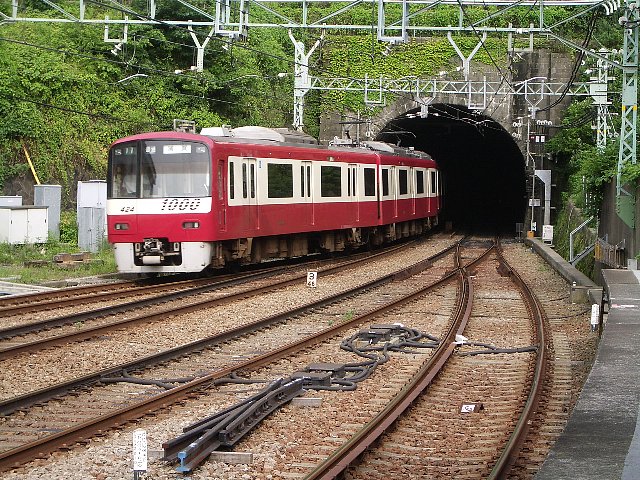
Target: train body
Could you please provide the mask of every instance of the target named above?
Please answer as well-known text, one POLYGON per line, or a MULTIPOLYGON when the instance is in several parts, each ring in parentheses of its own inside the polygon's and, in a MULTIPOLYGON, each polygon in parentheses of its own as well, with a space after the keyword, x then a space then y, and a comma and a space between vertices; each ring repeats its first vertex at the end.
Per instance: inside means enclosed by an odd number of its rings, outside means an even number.
POLYGON ((283 132, 259 127, 243 127, 236 129, 206 129, 199 133, 163 132, 140 134, 118 140, 110 147, 107 184, 108 241, 113 244, 118 271, 129 273, 167 273, 194 272, 241 263, 256 263, 267 259, 301 256, 316 252, 339 251, 368 244, 375 246, 401 238, 420 234, 437 224, 440 207, 440 178, 435 161, 422 152, 406 151, 400 155, 395 147, 374 142, 366 146, 318 146, 299 138, 289 139, 283 132))

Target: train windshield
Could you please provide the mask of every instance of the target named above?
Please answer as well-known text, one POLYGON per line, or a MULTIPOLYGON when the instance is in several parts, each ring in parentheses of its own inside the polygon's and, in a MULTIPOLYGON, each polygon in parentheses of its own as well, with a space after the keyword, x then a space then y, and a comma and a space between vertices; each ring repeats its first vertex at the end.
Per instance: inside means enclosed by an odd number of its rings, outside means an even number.
POLYGON ((175 197, 203 197, 210 196, 211 183, 210 164, 208 147, 202 143, 174 140, 149 140, 120 144, 112 148, 109 158, 108 198, 152 198, 175 197))

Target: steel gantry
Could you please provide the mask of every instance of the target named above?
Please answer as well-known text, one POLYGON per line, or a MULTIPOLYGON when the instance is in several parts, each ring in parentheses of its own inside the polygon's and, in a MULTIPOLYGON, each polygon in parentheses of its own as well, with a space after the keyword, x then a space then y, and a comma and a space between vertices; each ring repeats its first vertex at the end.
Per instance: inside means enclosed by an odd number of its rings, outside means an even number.
POLYGON ((623 14, 618 21, 624 29, 624 46, 622 56, 622 68, 623 78, 619 157, 618 161, 616 182, 617 194, 616 210, 620 218, 631 228, 635 229, 635 185, 631 193, 623 187, 623 172, 626 165, 637 163, 637 138, 636 134, 637 116, 638 72, 638 27, 640 23, 640 0, 627 0, 623 14))
MULTIPOLYGON (((128 0, 74 0, 57 3, 52 0, 39 0, 51 9, 40 16, 25 16, 18 0, 12 0, 0 9, 0 25, 10 22, 48 22, 104 25, 105 42, 113 43, 116 55, 128 39, 128 30, 137 25, 160 25, 185 29, 190 32, 197 51, 197 61, 192 70, 201 72, 204 67, 204 50, 211 39, 227 43, 246 38, 249 28, 285 28, 291 31, 302 30, 322 32, 331 31, 376 32, 377 40, 391 44, 405 42, 410 38, 428 34, 447 34, 463 63, 465 82, 409 79, 332 79, 309 76, 308 61, 318 43, 307 52, 304 44, 290 34, 295 48, 294 125, 298 130, 303 128, 304 95, 311 89, 325 89, 360 90, 368 104, 378 104, 384 92, 415 92, 426 114, 429 102, 436 93, 466 95, 468 106, 474 109, 483 109, 488 95, 527 95, 536 93, 528 88, 539 88, 542 95, 555 95, 564 85, 554 84, 552 79, 539 85, 529 82, 521 87, 488 82, 471 82, 468 78, 469 60, 487 36, 507 36, 510 48, 518 37, 527 39, 532 51, 534 35, 550 38, 621 71, 623 76, 621 137, 617 173, 617 212, 628 226, 635 228, 635 192, 629 192, 622 185, 625 166, 636 161, 637 84, 638 76, 638 29, 640 25, 640 0, 299 0, 218 0, 204 4, 194 0, 172 0, 189 18, 185 20, 158 16, 157 0, 148 0, 143 11, 135 11, 128 0), (621 64, 600 52, 596 52, 565 38, 558 32, 565 25, 598 9, 603 10, 606 15, 620 14, 618 21, 625 33, 621 64), (443 26, 426 25, 424 12, 441 7, 457 9, 457 24, 443 26), (451 33, 476 35, 480 42, 470 57, 465 57, 452 40, 451 33), (499 27, 492 25, 492 20, 518 7, 528 8, 523 23, 499 27), (372 11, 370 23, 353 23, 353 19, 362 17, 346 14, 350 10, 364 6, 372 11), (568 14, 562 19, 547 14, 547 7, 563 7, 568 14), (472 7, 477 7, 471 19, 465 10, 472 7), (206 36, 201 42, 196 35, 196 29, 206 36), (534 12, 538 19, 531 24, 530 12, 534 12), (117 27, 119 35, 112 34, 117 27)), ((574 94, 581 94, 588 84, 575 84, 570 87, 574 94)), ((177 8, 164 8, 164 12, 175 12, 177 8)), ((29 10, 29 15, 35 15, 36 10, 29 10)))

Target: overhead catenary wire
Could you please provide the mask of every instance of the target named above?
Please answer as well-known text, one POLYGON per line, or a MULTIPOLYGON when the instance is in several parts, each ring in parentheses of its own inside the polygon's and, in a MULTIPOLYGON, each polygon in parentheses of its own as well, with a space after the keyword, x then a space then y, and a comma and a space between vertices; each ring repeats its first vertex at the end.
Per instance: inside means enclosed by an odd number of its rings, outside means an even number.
MULTIPOLYGON (((585 56, 585 52, 581 50, 576 58, 570 79, 567 83, 566 87, 558 98, 545 107, 538 109, 538 111, 547 111, 562 102, 568 93, 571 86, 577 77, 580 67, 585 56)), ((593 10, 588 29, 581 47, 586 48, 591 40, 597 19, 599 14, 599 10, 593 10)))
MULTIPOLYGON (((188 30, 188 28, 178 25, 171 24, 167 22, 153 18, 124 7, 113 0, 110 1, 116 5, 109 5, 97 0, 86 0, 90 3, 106 8, 110 8, 123 13, 132 15, 142 19, 152 21, 160 25, 175 29, 188 30)), ((300 64, 298 62, 246 45, 241 44, 236 46, 238 47, 267 57, 281 60, 293 65, 300 64)), ((232 41, 209 35, 207 36, 213 40, 230 46, 234 44, 232 41)), ((394 93, 401 98, 409 98, 420 105, 424 105, 424 102, 418 100, 408 95, 394 93)), ((337 76, 328 69, 320 68, 315 68, 321 73, 325 73, 337 76)), ((349 76, 345 77, 341 78, 357 81, 358 79, 349 76)), ((302 66, 309 67, 313 65, 307 64, 302 64, 302 66)), ((286 28, 285 24, 280 27, 286 28)), ((218 3, 220 0, 216 0, 218 3)))
MULTIPOLYGON (((95 61, 101 61, 119 65, 133 67, 137 69, 167 77, 176 77, 180 76, 174 72, 164 70, 140 65, 134 65, 118 60, 90 55, 31 43, 21 40, 4 37, 0 37, 0 42, 2 41, 62 54, 68 56, 74 56, 95 61)), ((12 100, 35 104, 44 107, 54 109, 101 119, 121 122, 125 122, 128 120, 111 115, 89 112, 71 108, 58 106, 47 102, 43 102, 19 96, 0 93, 0 97, 12 100)), ((231 105, 241 105, 241 103, 200 95, 189 94, 177 91, 176 90, 175 95, 231 105)), ((90 82, 106 85, 113 85, 113 82, 102 81, 95 79, 90 82)), ((193 77, 183 77, 187 78, 196 79, 193 77)))
MULTIPOLYGON (((111 9, 143 19, 151 20, 155 23, 170 28, 176 28, 186 30, 187 27, 171 24, 139 13, 129 8, 125 8, 122 4, 111 0, 112 5, 96 0, 88 0, 89 2, 107 9, 111 9)), ((284 57, 277 55, 246 45, 239 45, 239 47, 253 52, 259 54, 285 61, 290 63, 295 64, 296 62, 284 57)), ((103 58, 98 60, 108 61, 130 67, 134 67, 167 75, 171 73, 148 67, 144 67, 139 65, 133 65, 129 62, 123 62, 108 60, 103 58)), ((483 47, 494 65, 499 72, 502 78, 502 82, 510 83, 506 76, 484 43, 483 47)), ((210 37, 219 42, 229 45, 234 42, 210 35, 210 37)), ((467 14, 460 0, 457 0, 462 13, 466 18, 467 14)), ((222 100, 212 98, 193 95, 191 96, 213 101, 220 101, 222 100)), ((480 35, 472 24, 471 26, 477 36, 480 35)), ((332 73, 325 69, 318 70, 323 73, 332 73)), ((450 115, 449 118, 453 120, 461 120, 450 115)), ((203 82, 209 85, 209 80, 204 78, 203 82)), ((152 39, 158 41, 169 41, 165 39, 152 39)), ((412 100, 417 101, 418 104, 423 103, 412 97, 412 100)), ((402 97, 406 95, 399 95, 395 92, 396 96, 402 97)), ((96 57, 86 56, 90 58, 99 59, 96 57)), ((529 10, 533 9, 532 5, 529 10)), ((466 123, 473 123, 473 121, 468 122, 466 123)), ((180 92, 175 92, 182 95, 180 92)), ((233 104, 234 102, 227 102, 233 104)))

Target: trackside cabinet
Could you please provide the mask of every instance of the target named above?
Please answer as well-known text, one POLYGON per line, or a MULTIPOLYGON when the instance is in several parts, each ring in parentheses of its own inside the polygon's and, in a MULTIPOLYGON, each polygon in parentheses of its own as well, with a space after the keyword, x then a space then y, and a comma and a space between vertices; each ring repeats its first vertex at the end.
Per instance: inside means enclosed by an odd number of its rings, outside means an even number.
POLYGON ((47 221, 48 211, 48 207, 42 206, 16 206, 14 207, 0 207, 0 243, 20 244, 46 243, 48 236, 48 226, 47 221))

